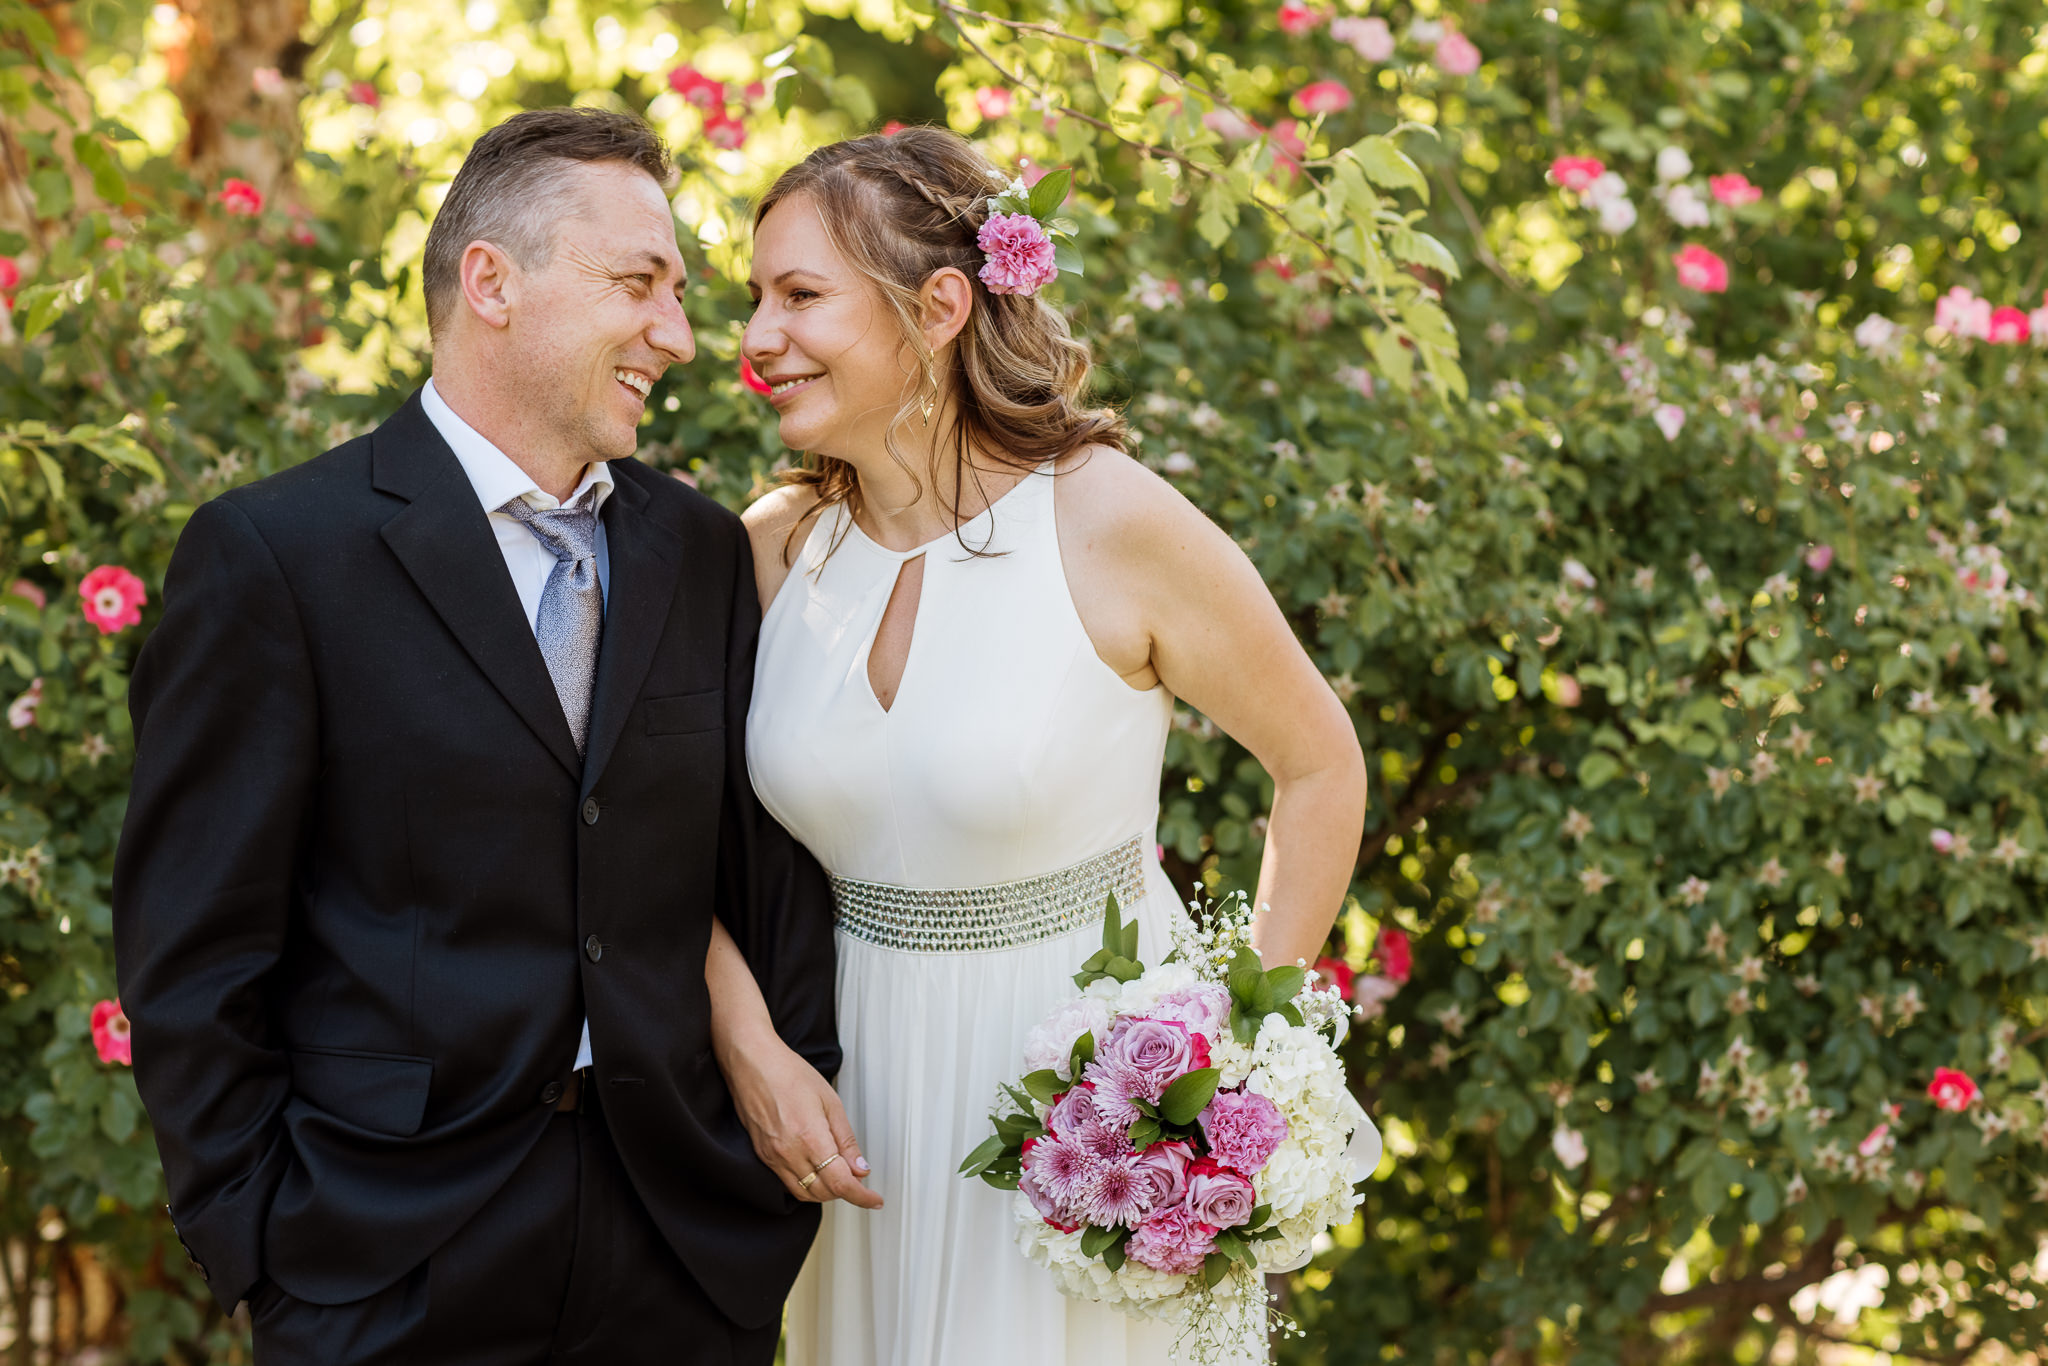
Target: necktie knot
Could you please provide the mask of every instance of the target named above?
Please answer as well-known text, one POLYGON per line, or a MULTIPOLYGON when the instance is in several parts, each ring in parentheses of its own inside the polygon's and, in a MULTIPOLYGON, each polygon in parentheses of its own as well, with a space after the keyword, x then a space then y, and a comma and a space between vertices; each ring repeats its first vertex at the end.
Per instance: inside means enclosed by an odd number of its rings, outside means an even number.
POLYGON ((592 506, 595 494, 594 488, 575 503, 552 509, 536 509, 522 496, 510 500, 499 510, 524 524, 540 543, 555 555, 560 565, 568 568, 570 586, 581 593, 595 587, 597 514, 592 506))

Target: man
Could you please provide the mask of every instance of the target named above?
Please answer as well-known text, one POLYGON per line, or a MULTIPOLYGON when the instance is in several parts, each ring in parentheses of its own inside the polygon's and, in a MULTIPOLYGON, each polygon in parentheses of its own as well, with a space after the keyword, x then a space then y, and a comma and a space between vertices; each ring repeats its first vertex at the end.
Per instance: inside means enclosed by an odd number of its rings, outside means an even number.
MULTIPOLYGON (((165 616, 138 659, 131 695, 139 758, 114 881, 117 958, 140 1088, 154 1122, 181 1240, 224 1308, 249 1301, 260 1363, 696 1362, 764 1366, 773 1358, 781 1304, 815 1230, 816 1213, 753 1155, 716 1059, 708 951, 744 954, 781 1037, 826 1076, 834 1070, 830 899, 820 871, 754 801, 743 757, 758 611, 747 540, 737 517, 630 459, 650 389, 694 354, 662 143, 639 120, 583 109, 520 114, 479 140, 452 185, 425 249, 435 378, 374 433, 200 507, 182 537, 165 583, 165 616)), ((805 1151, 827 1162, 806 1198, 865 1193, 827 1139, 805 1151)))

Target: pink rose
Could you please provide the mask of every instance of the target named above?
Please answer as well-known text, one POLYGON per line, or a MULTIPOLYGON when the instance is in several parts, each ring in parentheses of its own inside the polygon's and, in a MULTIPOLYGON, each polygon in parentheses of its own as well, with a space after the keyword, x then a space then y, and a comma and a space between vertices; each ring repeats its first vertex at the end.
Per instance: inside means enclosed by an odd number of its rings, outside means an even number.
POLYGON ((1217 109, 1204 114, 1202 118, 1203 126, 1216 134, 1227 142, 1249 142, 1261 136, 1264 130, 1256 123, 1231 110, 1217 109))
POLYGON ((1591 157, 1563 156, 1555 159, 1550 168, 1550 177, 1560 186, 1578 193, 1585 193, 1605 172, 1605 165, 1600 159, 1591 157))
POLYGON ((974 98, 977 110, 984 120, 994 120, 1009 117, 1014 107, 1014 96, 1007 87, 983 86, 976 90, 974 98))
POLYGON ((1369 974, 1358 976, 1354 981, 1352 999, 1356 1007, 1355 1015, 1362 1022, 1380 1018, 1385 1013, 1385 1003, 1399 993, 1400 985, 1383 976, 1369 974))
POLYGON ((1834 553, 1831 545, 1823 544, 1813 547, 1805 553, 1804 561, 1809 570, 1817 574, 1824 573, 1831 565, 1834 553))
POLYGON ((1210 1159, 1202 1159, 1192 1166, 1189 1173, 1185 1208, 1194 1219, 1219 1229, 1228 1229, 1246 1223, 1256 1205, 1256 1195, 1251 1181, 1241 1174, 1224 1168, 1210 1159))
POLYGON ((1993 344, 2024 344, 2029 338, 2028 316, 2023 310, 2012 306, 2003 306, 1990 313, 1986 339, 1993 344))
POLYGON ((1729 282, 1729 274, 1726 262, 1708 248, 1695 244, 1690 244, 1672 257, 1681 286, 1710 294, 1725 292, 1729 282))
POLYGON ((988 259, 977 274, 992 294, 1032 295, 1057 277, 1054 248, 1040 224, 1027 214, 992 214, 978 232, 978 244, 988 259))
POLYGON ((723 150, 737 150, 745 143, 746 132, 743 120, 721 108, 708 114, 704 120, 703 129, 705 138, 715 146, 723 150))
POLYGON ((375 85, 367 81, 356 81, 348 87, 346 95, 348 102, 374 109, 380 107, 381 97, 375 85))
POLYGON ((264 203, 264 195, 248 181, 236 178, 228 178, 217 195, 218 201, 229 214, 239 216, 254 216, 261 213, 264 203))
POLYGON ((1260 1172, 1289 1133, 1289 1123, 1267 1097, 1246 1090, 1218 1092, 1198 1120, 1215 1161, 1248 1176, 1260 1172))
POLYGON ((37 714, 42 698, 43 680, 38 676, 32 680, 27 689, 7 707, 6 716, 9 727, 16 730, 24 730, 35 724, 37 714))
POLYGON ((1361 18, 1347 15, 1332 20, 1330 26, 1331 38, 1348 45, 1365 61, 1378 63, 1387 61, 1394 54, 1396 43, 1385 20, 1378 17, 1361 18))
POLYGON ((132 1047, 130 1022, 123 1012, 117 999, 103 1000, 94 1005, 90 1019, 91 1034, 98 1057, 103 1063, 132 1065, 132 1047))
POLYGON ((1944 1067, 1936 1069, 1927 1093, 1937 1108, 1951 1112, 1960 1112, 1968 1108, 1980 1095, 1980 1090, 1971 1078, 1959 1070, 1944 1067))
POLYGON ((1146 1198, 1149 1208, 1159 1210, 1180 1205, 1185 1197, 1187 1172, 1194 1159, 1192 1151, 1184 1141, 1155 1142, 1137 1157, 1136 1168, 1147 1189, 1146 1198))
POLYGON ((727 101, 724 83, 707 77, 690 65, 683 65, 672 70, 667 77, 670 88, 688 103, 704 111, 722 107, 727 101))
POLYGON ((1181 1025, 1193 1036, 1199 1036, 1200 1050, 1206 1050, 1208 1043, 1228 1023, 1230 1003, 1228 991, 1217 984, 1204 982, 1184 989, 1163 994, 1151 1009, 1151 1018, 1181 1025))
POLYGON ((1988 301, 1977 297, 1967 287, 1957 285, 1936 300, 1935 325, 1961 339, 1989 339, 1991 307, 1988 301))
POLYGON ((1405 985, 1412 973, 1412 950, 1409 938, 1403 930, 1391 926, 1381 929, 1376 946, 1376 953, 1384 976, 1397 985, 1405 985))
POLYGON ((1133 1260, 1166 1274, 1190 1274, 1200 1269, 1209 1253, 1214 1250, 1214 1239, 1217 1229, 1196 1219, 1182 1206, 1157 1211, 1143 1221, 1125 1247, 1126 1254, 1133 1260))
POLYGON ((1298 0, 1283 0, 1276 17, 1278 25, 1285 34, 1297 36, 1311 31, 1321 23, 1323 16, 1298 0))
POLYGON ((32 603, 39 611, 47 606, 47 596, 42 588, 26 578, 21 578, 13 582, 8 591, 12 594, 32 603))
POLYGON ((1341 82, 1334 80, 1322 80, 1304 87, 1296 94, 1295 98, 1302 110, 1311 116, 1340 112, 1351 107, 1353 100, 1351 92, 1341 82))
POLYGON ((1448 76, 1470 76, 1479 69, 1482 59, 1479 49, 1461 33, 1450 29, 1440 39, 1435 52, 1436 66, 1448 76))
POLYGON ((1746 176, 1738 172, 1709 177, 1708 185, 1711 193, 1718 202, 1731 207, 1741 207, 1757 201, 1762 197, 1762 190, 1747 180, 1746 176))
POLYGON ((113 634, 140 622, 140 608, 148 600, 142 580, 127 569, 111 565, 103 565, 89 572, 80 583, 79 592, 84 602, 83 615, 104 634, 113 634))
POLYGON ((1930 844, 1937 853, 1945 855, 1950 853, 1955 847, 1956 839, 1952 832, 1943 828, 1935 828, 1930 835, 1930 844))
MULTIPOLYGON (((1160 1092, 1185 1073, 1208 1064, 1207 1041, 1194 1037, 1184 1024, 1145 1017, 1125 1017, 1116 1022, 1102 1048, 1102 1059, 1110 1065, 1122 1065, 1145 1077, 1160 1092)), ((1157 1100, 1157 1093, 1146 1098, 1157 1100)))
POLYGON ((19 285, 22 275, 18 262, 12 257, 0 256, 0 306, 11 308, 14 302, 12 291, 19 285))
POLYGON ((1283 160, 1292 163, 1299 163, 1306 153, 1307 145, 1300 133, 1300 125, 1293 119, 1279 120, 1270 131, 1270 138, 1275 149, 1283 160))

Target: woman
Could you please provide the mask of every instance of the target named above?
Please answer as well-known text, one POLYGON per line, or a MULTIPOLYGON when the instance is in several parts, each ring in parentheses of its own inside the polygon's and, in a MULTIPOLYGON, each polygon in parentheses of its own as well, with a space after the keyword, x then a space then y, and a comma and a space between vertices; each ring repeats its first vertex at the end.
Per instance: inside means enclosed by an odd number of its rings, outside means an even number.
MULTIPOLYGON (((1314 957, 1341 906, 1360 839, 1367 782, 1353 728, 1241 551, 1176 492, 1126 454, 1122 421, 1082 402, 1089 356, 1055 311, 989 265, 976 238, 1005 182, 964 140, 940 130, 915 129, 828 146, 782 176, 758 209, 746 358, 771 388, 783 441, 811 461, 748 512, 764 618, 747 748, 763 802, 832 873, 840 913, 838 1002, 844 1106, 750 1014, 719 1046, 757 1149, 799 1198, 847 1197, 868 1210, 832 1206, 787 1313, 791 1366, 1148 1366, 1168 1360, 1171 1329, 1064 1296, 1015 1247, 1011 1196, 955 1174, 983 1136, 998 1081, 1018 1074, 1024 1040, 1095 946, 1108 891, 1136 916, 1144 957, 1162 958, 1181 906, 1155 855, 1160 767, 1175 697, 1200 710, 1247 746, 1276 783, 1259 890, 1258 948, 1270 964, 1314 957)), ((713 965, 722 1007, 748 989, 743 967, 723 944, 713 965)))

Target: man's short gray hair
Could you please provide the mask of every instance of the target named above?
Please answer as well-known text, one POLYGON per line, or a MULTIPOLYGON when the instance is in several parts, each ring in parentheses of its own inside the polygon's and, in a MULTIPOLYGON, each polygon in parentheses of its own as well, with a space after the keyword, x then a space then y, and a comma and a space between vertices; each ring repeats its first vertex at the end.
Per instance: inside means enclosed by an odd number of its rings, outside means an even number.
POLYGON ((559 222, 576 211, 572 172, 581 164, 617 162, 637 167, 665 187, 670 171, 669 149, 645 122, 634 116, 591 108, 552 108, 521 112, 490 130, 472 146, 431 226, 424 252, 424 286, 430 331, 438 334, 459 293, 460 262, 467 245, 480 239, 497 245, 523 269, 538 269, 552 259, 559 222))

